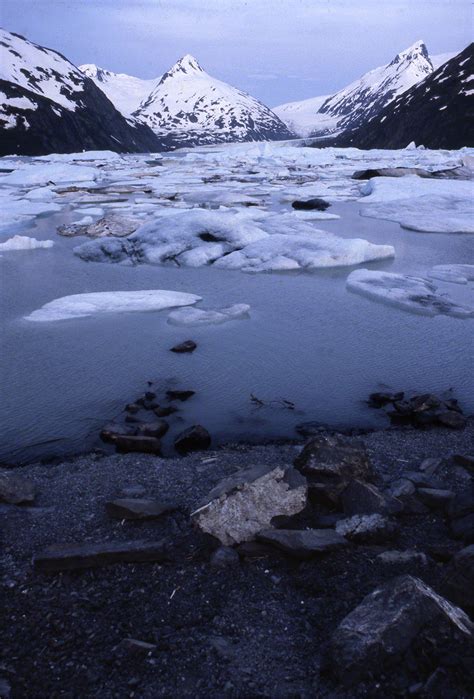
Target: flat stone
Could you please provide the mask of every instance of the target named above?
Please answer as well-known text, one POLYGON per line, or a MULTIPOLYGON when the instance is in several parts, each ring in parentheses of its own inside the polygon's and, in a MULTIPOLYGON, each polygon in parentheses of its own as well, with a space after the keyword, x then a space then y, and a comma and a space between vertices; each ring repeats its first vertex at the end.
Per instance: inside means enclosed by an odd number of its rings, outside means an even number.
POLYGON ((341 499, 344 511, 347 516, 351 516, 355 514, 368 514, 377 513, 382 514, 388 512, 388 505, 383 495, 376 486, 354 479, 349 484, 346 489, 342 492, 341 499))
POLYGON ((444 588, 446 591, 449 599, 463 607, 474 608, 474 544, 471 544, 455 554, 447 568, 444 583, 444 588))
POLYGON ((291 530, 274 529, 270 529, 260 532, 257 536, 257 540, 266 543, 270 544, 296 558, 305 559, 309 558, 317 554, 321 554, 336 550, 348 545, 347 540, 333 530, 327 529, 291 530))
POLYGON ((195 391, 189 390, 168 390, 166 393, 168 400, 178 400, 183 402, 195 395, 195 391))
POLYGON ((208 431, 200 425, 194 425, 181 432, 175 439, 174 445, 177 452, 183 455, 195 451, 200 451, 208 449, 211 444, 211 437, 208 431))
POLYGON ((121 498, 106 503, 106 509, 108 516, 115 519, 138 520, 155 519, 163 514, 177 509, 177 505, 172 503, 168 503, 146 498, 121 498))
POLYGON ((167 550, 168 542, 164 539, 157 541, 144 541, 140 540, 117 542, 103 542, 99 543, 87 542, 68 544, 56 544, 48 547, 40 553, 34 556, 33 560, 35 569, 40 571, 49 572, 101 567, 119 563, 160 562, 167 559, 167 550))
POLYGON ((354 478, 365 482, 371 475, 371 465, 363 443, 347 439, 337 435, 324 435, 313 439, 309 441, 295 460, 295 466, 308 480, 309 485, 315 496, 335 504, 339 504, 341 493, 354 478))
POLYGON ((115 445, 118 452, 125 453, 134 452, 154 454, 155 455, 161 455, 161 443, 159 439, 149 436, 131 435, 133 436, 116 435, 116 436, 113 442, 115 445))
POLYGON ((192 516, 194 522, 202 531, 215 537, 225 546, 252 540, 259 532, 269 529, 273 518, 279 516, 291 516, 303 510, 307 501, 307 485, 305 479, 291 467, 285 466, 260 465, 241 470, 219 483, 207 496, 192 516))
POLYGON ((188 340, 183 342, 172 347, 170 351, 177 353, 191 353, 197 348, 197 344, 192 340, 188 340))
POLYGON ((431 509, 438 510, 443 510, 447 508, 454 497, 454 492, 449 490, 444 489, 422 488, 418 488, 417 494, 421 501, 431 509))
POLYGON ((336 525, 336 532, 342 536, 356 543, 380 543, 392 538, 397 529, 395 523, 379 514, 366 515, 355 515, 348 519, 340 520, 336 525))
POLYGON ((443 460, 439 458, 428 458, 424 459, 419 468, 420 471, 429 476, 433 476, 439 469, 443 465, 443 460))
POLYGON ((404 661, 406 654, 410 653, 410 661, 417 680, 428 675, 438 667, 448 652, 451 664, 456 657, 461 671, 471 654, 474 640, 474 626, 466 614, 436 593, 422 581, 409 575, 396 578, 370 593, 341 623, 332 636, 330 647, 330 656, 333 673, 349 688, 360 680, 394 671, 396 678, 400 673, 400 667, 405 667, 404 661), (414 662, 418 667, 413 668, 414 662))
POLYGON ((0 502, 5 502, 9 504, 28 504, 34 502, 35 496, 35 486, 33 482, 10 471, 0 471, 0 502))
POLYGON ((386 551, 378 555, 377 557, 382 563, 391 564, 415 564, 428 565, 428 558, 423 552, 413 551, 407 551, 389 550, 391 551, 386 551))

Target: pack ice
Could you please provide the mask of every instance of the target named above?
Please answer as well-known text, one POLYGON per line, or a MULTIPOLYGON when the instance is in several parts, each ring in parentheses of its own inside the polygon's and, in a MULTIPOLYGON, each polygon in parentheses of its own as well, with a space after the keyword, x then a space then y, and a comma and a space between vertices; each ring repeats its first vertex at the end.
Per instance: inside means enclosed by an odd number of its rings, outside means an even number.
POLYGON ((50 240, 38 240, 31 237, 18 235, 14 235, 12 238, 0 243, 0 251, 7 251, 30 250, 42 248, 51 248, 54 244, 54 242, 50 240))
POLYGON ((363 269, 359 269, 352 272, 347 278, 346 285, 349 290, 374 300, 394 306, 413 313, 430 316, 441 314, 461 318, 474 317, 474 308, 459 305, 450 299, 447 295, 438 293, 434 284, 427 279, 406 275, 363 269))
POLYGON ((77 318, 100 314, 120 312, 132 312, 155 311, 182 306, 191 305, 201 300, 199 296, 188 293, 164 290, 143 290, 139 291, 116 291, 79 294, 62 297, 51 301, 24 318, 27 320, 37 322, 46 322, 77 318))
POLYGON ((168 323, 173 325, 188 326, 213 325, 218 325, 233 320, 247 318, 250 310, 250 306, 246 304, 235 304, 235 305, 217 310, 208 310, 196 308, 181 308, 171 312, 168 317, 168 323))
POLYGON ((362 239, 344 239, 330 233, 315 228, 309 223, 289 214, 241 211, 235 209, 213 210, 194 209, 181 211, 175 209, 162 212, 131 235, 121 240, 108 239, 88 242, 76 248, 73 252, 86 261, 127 263, 174 264, 178 266, 198 267, 211 264, 224 268, 255 272, 347 266, 394 256, 394 247, 387 245, 376 245, 362 239))
POLYGON ((401 178, 377 177, 370 180, 362 187, 361 192, 364 196, 360 213, 364 216, 391 220, 397 222, 404 228, 422 232, 445 233, 474 233, 474 186, 472 182, 446 179, 426 179, 414 175, 401 178))
POLYGON ((444 265, 437 265, 432 268, 429 274, 429 277, 435 279, 447 282, 466 284, 470 281, 474 281, 474 265, 466 264, 448 264, 444 265))

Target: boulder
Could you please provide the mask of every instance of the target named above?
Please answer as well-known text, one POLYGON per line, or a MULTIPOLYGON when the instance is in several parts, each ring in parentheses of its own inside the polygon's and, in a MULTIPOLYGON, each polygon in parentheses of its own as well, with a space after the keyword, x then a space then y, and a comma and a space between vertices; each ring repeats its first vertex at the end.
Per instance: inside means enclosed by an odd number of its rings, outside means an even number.
POLYGON ((311 210, 324 211, 332 205, 328 202, 318 197, 316 197, 306 200, 296 200, 292 202, 292 207, 297 210, 311 210))
POLYGON ((339 504, 341 494, 353 479, 368 480, 372 472, 370 462, 363 443, 346 439, 338 435, 323 435, 309 441, 295 460, 295 466, 303 475, 307 477, 310 488, 315 497, 330 501, 333 504, 339 504))
POLYGON ((355 543, 380 543, 392 538, 396 532, 397 528, 396 524, 382 515, 378 514, 365 515, 355 515, 350 518, 341 520, 336 525, 336 532, 355 543))
POLYGON ((265 543, 270 544, 294 557, 301 559, 306 559, 318 554, 326 553, 343 547, 348 545, 347 540, 333 530, 326 529, 291 530, 275 529, 268 529, 257 534, 257 540, 265 543))
POLYGON ((466 680, 466 670, 474 649, 474 626, 465 613, 440 596, 418 578, 407 575, 396 578, 370 593, 340 624, 332 636, 330 647, 330 661, 334 673, 348 688, 366 678, 394 673, 395 680, 401 680, 404 673, 412 674, 412 680, 417 682, 426 680, 436 668, 443 666, 446 658, 454 675, 458 663, 461 681, 466 680))
POLYGON ((197 348, 197 344, 192 340, 188 340, 183 342, 172 347, 170 351, 177 353, 191 353, 197 348))
POLYGON ((452 410, 448 410, 437 414, 437 419, 439 423, 452 429, 463 429, 465 426, 467 421, 465 417, 457 411, 452 410))
POLYGON ((29 504, 33 502, 35 498, 35 487, 33 482, 10 471, 0 471, 0 502, 5 502, 11 504, 29 504))
POLYGON ((185 401, 195 395, 195 391, 189 390, 168 390, 166 393, 167 398, 170 400, 174 400, 185 401))
POLYGON ((153 408, 153 411, 157 417, 161 418, 166 417, 178 411, 178 408, 172 405, 161 407, 163 406, 157 405, 153 408))
POLYGON ((211 444, 211 437, 208 431, 200 425, 194 425, 185 430, 178 435, 175 440, 174 445, 177 452, 183 455, 193 451, 199 451, 208 449, 211 444))
POLYGON ((385 392, 376 392, 369 395, 369 404, 373 407, 380 408, 392 403, 403 401, 404 397, 404 393, 402 392, 393 393, 385 392))
POLYGON ((449 599, 463 607, 471 609, 474 608, 474 544, 471 544, 456 553, 447 567, 444 583, 444 588, 449 599))
POLYGON ((155 422, 145 423, 141 423, 137 424, 136 430, 136 434, 142 436, 146 436, 159 438, 165 435, 169 428, 169 424, 164 420, 159 420, 155 422))
POLYGON ((163 539, 158 541, 139 541, 104 542, 98 543, 88 542, 61 544, 52 545, 40 553, 34 556, 33 562, 37 570, 49 572, 102 567, 117 563, 160 562, 167 560, 168 541, 163 539))
POLYGON ((374 485, 354 479, 349 484, 342 493, 341 498, 344 512, 348 517, 357 514, 371 514, 376 513, 383 514, 389 512, 389 505, 383 494, 374 485))
POLYGON ((470 543, 474 542, 474 513, 465 516, 451 521, 451 530, 455 538, 460 539, 467 543, 470 543))
POLYGON ((120 498, 106 503, 106 509, 108 516, 115 519, 138 520, 154 519, 165 513, 175 510, 177 506, 176 504, 163 502, 147 498, 120 498))
POLYGON ((474 490, 471 484, 471 486, 451 500, 448 509, 448 517, 450 520, 450 527, 454 536, 468 543, 474 543, 474 490))
POLYGON ((125 435, 117 434, 113 441, 118 452, 123 453, 137 452, 142 453, 147 453, 157 455, 161 455, 161 441, 155 437, 138 435, 125 435))
POLYGON ((415 564, 428 565, 428 558, 423 552, 413 551, 406 551, 391 550, 383 552, 376 557, 383 563, 394 565, 407 564, 415 564))
POLYGON ((436 510, 445 510, 449 505, 454 496, 454 492, 446 489, 418 488, 417 495, 423 503, 431 509, 436 510))
POLYGON ((459 454, 455 454, 452 458, 453 463, 458 466, 464 468, 474 474, 474 456, 470 455, 459 454))
POLYGON ((252 540, 260 532, 269 529, 273 518, 282 515, 291 516, 303 510, 307 501, 307 485, 305 479, 293 468, 286 466, 260 465, 241 470, 219 483, 208 495, 192 516, 197 527, 216 538, 225 546, 252 540))

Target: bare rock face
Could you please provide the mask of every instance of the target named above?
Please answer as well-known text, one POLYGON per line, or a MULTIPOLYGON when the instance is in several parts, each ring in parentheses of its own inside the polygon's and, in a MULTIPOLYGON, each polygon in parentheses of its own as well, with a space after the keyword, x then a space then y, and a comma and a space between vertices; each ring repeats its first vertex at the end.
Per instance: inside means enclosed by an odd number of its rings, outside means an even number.
POLYGON ((330 659, 334 674, 348 687, 366 678, 389 673, 392 669, 400 676, 407 672, 415 682, 425 681, 433 671, 443 666, 445 658, 450 665, 450 671, 456 673, 457 662, 461 683, 466 681, 466 669, 474 650, 474 626, 466 614, 436 593, 418 578, 407 575, 396 578, 369 594, 341 623, 332 636, 330 651, 330 659))
POLYGON ((193 513, 194 522, 203 531, 215 537, 225 546, 252 540, 257 533, 270 528, 272 519, 277 516, 290 516, 298 513, 305 507, 307 498, 307 485, 305 479, 291 467, 280 466, 274 467, 266 465, 252 467, 240 471, 220 483, 208 494, 203 505, 193 513))
POLYGON ((295 461, 295 467, 307 478, 311 490, 314 494, 330 501, 335 504, 339 503, 341 494, 353 479, 364 481, 369 479, 371 475, 371 465, 363 443, 350 441, 338 435, 316 437, 307 443, 295 461))
POLYGON ((33 502, 35 498, 35 488, 33 483, 29 480, 8 471, 0 471, 0 502, 5 502, 11 504, 29 504, 33 502))

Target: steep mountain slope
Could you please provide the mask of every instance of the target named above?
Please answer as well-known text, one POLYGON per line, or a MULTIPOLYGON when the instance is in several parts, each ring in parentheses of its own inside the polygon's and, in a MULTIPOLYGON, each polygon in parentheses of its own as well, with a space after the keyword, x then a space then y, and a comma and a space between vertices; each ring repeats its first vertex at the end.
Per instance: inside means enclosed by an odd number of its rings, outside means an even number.
POLYGON ((338 129, 344 129, 350 128, 363 121, 371 118, 398 96, 429 75, 433 72, 433 67, 425 45, 422 41, 418 41, 406 50, 400 53, 387 65, 374 69, 335 94, 323 103, 319 112, 338 118, 338 129))
POLYGON ((292 134, 281 120, 268 108, 251 96, 207 74, 193 56, 187 55, 181 59, 161 78, 160 82, 134 114, 141 121, 147 124, 159 135, 172 133, 176 143, 182 145, 200 144, 237 141, 268 140, 278 140, 292 138, 292 134))
POLYGON ((436 149, 444 148, 457 149, 465 146, 474 147, 474 42, 418 84, 397 98, 376 115, 354 129, 345 133, 335 141, 335 145, 347 146, 351 145, 362 148, 402 148, 413 141, 418 145, 436 149))
POLYGON ((107 149, 122 152, 138 152, 162 150, 166 145, 147 126, 124 118, 95 84, 58 52, 39 46, 16 34, 0 29, 0 127, 2 131, 0 142, 0 154, 40 155, 55 152, 68 152, 107 149))
POLYGON ((145 80, 125 74, 119 74, 99 67, 94 64, 85 64, 78 67, 87 77, 92 79, 95 83, 106 95, 113 104, 117 110, 127 117, 137 110, 141 102, 147 98, 159 81, 160 78, 145 80))

